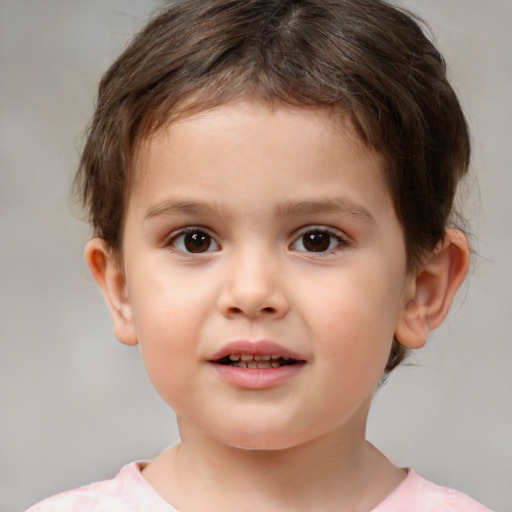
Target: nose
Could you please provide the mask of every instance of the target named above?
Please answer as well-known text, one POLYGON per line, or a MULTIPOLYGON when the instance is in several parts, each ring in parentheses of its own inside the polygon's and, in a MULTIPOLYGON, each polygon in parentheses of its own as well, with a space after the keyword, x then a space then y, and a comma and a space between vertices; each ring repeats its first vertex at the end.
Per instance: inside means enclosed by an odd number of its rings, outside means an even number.
POLYGON ((218 304, 219 309, 224 316, 229 318, 244 317, 252 319, 262 318, 275 319, 284 317, 289 309, 289 304, 282 285, 282 272, 264 256, 255 254, 243 258, 239 258, 230 262, 229 274, 219 295, 218 304))

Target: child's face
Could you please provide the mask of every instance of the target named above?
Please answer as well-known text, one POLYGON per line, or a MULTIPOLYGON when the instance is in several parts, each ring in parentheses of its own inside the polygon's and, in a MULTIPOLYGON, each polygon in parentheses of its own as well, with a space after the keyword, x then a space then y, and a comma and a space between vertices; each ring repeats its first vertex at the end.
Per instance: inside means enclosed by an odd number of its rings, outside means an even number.
POLYGON ((394 333, 408 300, 411 278, 407 273, 404 241, 377 156, 362 149, 347 125, 322 112, 280 107, 274 110, 261 103, 244 102, 225 106, 188 118, 157 134, 140 152, 135 186, 129 202, 124 232, 123 255, 126 284, 124 327, 116 330, 121 341, 139 344, 148 374, 158 392, 176 412, 183 428, 205 433, 225 443, 246 448, 284 448, 342 431, 363 436, 369 402, 388 358, 394 333), (232 366, 228 356, 236 360, 240 355, 251 368, 232 366), (274 356, 291 356, 287 364, 274 356), (252 356, 261 356, 259 364, 252 356))

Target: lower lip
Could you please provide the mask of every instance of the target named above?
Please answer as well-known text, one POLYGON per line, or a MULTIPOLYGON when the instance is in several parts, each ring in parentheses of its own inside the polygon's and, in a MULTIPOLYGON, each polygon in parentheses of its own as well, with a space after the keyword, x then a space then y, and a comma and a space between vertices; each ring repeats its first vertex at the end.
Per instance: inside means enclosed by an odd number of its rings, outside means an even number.
POLYGON ((212 367, 216 370, 223 380, 231 384, 241 388, 253 390, 262 390, 277 387, 292 378, 300 372, 305 363, 298 363, 291 365, 286 365, 275 368, 262 369, 252 368, 242 368, 231 366, 212 363, 212 367))

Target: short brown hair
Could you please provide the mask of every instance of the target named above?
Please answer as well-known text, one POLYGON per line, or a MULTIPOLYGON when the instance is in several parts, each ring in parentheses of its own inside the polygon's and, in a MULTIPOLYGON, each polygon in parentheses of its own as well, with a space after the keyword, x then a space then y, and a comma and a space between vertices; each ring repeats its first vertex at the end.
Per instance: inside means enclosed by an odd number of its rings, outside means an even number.
MULTIPOLYGON (((362 144, 384 156, 386 177, 396 213, 404 233, 408 262, 411 268, 443 238, 450 220, 457 183, 469 167, 470 145, 466 121, 455 93, 447 80, 445 61, 422 29, 422 23, 409 13, 382 0, 182 0, 172 2, 141 31, 106 73, 100 83, 97 108, 91 124, 75 183, 89 214, 96 235, 102 237, 114 252, 120 254, 122 245, 123 221, 133 178, 133 164, 138 144, 176 116, 207 109, 248 95, 287 105, 331 109, 349 116, 362 144)), ((404 357, 405 349, 395 340, 386 371, 391 371, 404 357)))

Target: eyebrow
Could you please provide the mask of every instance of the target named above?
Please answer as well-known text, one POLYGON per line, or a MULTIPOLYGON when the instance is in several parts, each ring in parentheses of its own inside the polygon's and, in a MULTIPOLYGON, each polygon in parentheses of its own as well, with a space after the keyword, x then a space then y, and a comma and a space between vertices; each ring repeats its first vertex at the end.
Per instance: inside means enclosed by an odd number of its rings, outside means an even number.
POLYGON ((196 214, 211 215, 222 209, 215 205, 211 205, 206 203, 186 200, 176 201, 170 200, 154 205, 148 209, 144 217, 145 220, 149 220, 165 216, 180 215, 189 215, 196 214))
POLYGON ((294 216, 312 214, 332 214, 345 216, 366 224, 375 224, 376 220, 369 210, 363 206, 352 201, 341 198, 327 198, 327 199, 308 201, 291 201, 279 205, 276 212, 278 216, 294 216))
MULTIPOLYGON (((329 198, 320 200, 288 201, 277 205, 275 212, 276 217, 290 217, 303 215, 328 214, 341 215, 366 224, 376 224, 375 217, 364 206, 342 198, 329 198)), ((144 220, 150 220, 166 216, 181 215, 201 215, 210 216, 221 213, 226 209, 214 203, 212 204, 190 200, 168 200, 157 204, 149 208, 144 216, 144 220)))

